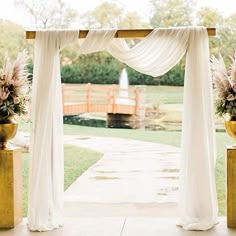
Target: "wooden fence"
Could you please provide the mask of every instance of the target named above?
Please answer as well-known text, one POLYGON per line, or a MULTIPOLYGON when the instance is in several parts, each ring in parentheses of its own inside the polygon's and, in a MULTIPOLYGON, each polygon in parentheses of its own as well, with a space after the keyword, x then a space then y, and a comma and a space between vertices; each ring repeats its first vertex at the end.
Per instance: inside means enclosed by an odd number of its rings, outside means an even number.
POLYGON ((109 86, 93 85, 89 83, 81 85, 65 84, 62 85, 63 109, 64 115, 76 115, 80 113, 101 112, 105 113, 122 114, 129 114, 131 115, 138 114, 138 104, 140 104, 139 99, 140 95, 139 90, 139 85, 132 89, 120 89, 119 86, 114 84, 109 86), (128 94, 125 96, 121 96, 122 93, 128 94))

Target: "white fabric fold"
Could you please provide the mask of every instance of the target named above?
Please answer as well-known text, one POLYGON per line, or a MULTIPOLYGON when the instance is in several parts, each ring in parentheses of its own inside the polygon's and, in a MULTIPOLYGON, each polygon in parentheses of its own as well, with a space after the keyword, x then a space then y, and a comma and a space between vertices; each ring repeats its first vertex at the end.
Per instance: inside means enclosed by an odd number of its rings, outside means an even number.
POLYGON ((114 29, 110 30, 98 30, 94 29, 96 30, 90 30, 87 35, 85 41, 84 39, 80 40, 82 43, 78 50, 78 53, 83 54, 87 54, 91 53, 105 50, 108 44, 109 45, 111 43, 117 31, 117 30, 114 29))
POLYGON ((215 184, 215 173, 214 169, 215 165, 215 129, 214 124, 212 90, 210 64, 207 31, 200 28, 191 31, 187 53, 185 71, 183 120, 182 135, 182 148, 181 165, 180 188, 180 200, 179 204, 180 214, 180 218, 177 224, 182 225, 185 229, 194 230, 207 230, 217 223, 217 219, 218 209, 215 184))
POLYGON ((180 28, 164 29, 160 28, 155 30, 139 43, 130 49, 126 43, 124 39, 114 39, 112 43, 107 46, 107 50, 116 58, 121 61, 125 63, 139 72, 151 75, 155 77, 162 75, 169 71, 173 67, 176 65, 186 52, 186 49, 188 45, 189 34, 192 28, 180 28))
MULTIPOLYGON (((184 106, 180 186, 180 215, 178 224, 189 230, 206 230, 214 226, 217 221, 218 210, 215 186, 214 166, 215 156, 215 142, 213 116, 210 66, 209 61, 208 36, 205 27, 191 27, 189 28, 178 28, 156 29, 133 48, 129 48, 124 39, 113 39, 117 30, 91 30, 79 48, 79 53, 89 53, 101 50, 106 50, 121 61, 140 72, 155 76, 162 75, 175 66, 187 51, 185 73, 184 106)), ((31 230, 46 230, 55 228, 62 224, 61 220, 63 161, 62 122, 62 115, 60 87, 59 49, 66 43, 73 41, 78 37, 78 32, 51 32, 45 33, 38 32, 36 37, 33 97, 33 126, 31 147, 32 151, 31 155, 32 159, 31 163, 29 207, 29 225, 31 230)))
POLYGON ((30 152, 29 179, 28 219, 28 225, 31 231, 44 231, 57 228, 62 225, 63 196, 64 170, 63 126, 63 119, 61 89, 59 50, 69 43, 78 39, 78 32, 73 31, 45 32, 36 32, 34 68, 33 77, 32 102, 32 126, 30 152))

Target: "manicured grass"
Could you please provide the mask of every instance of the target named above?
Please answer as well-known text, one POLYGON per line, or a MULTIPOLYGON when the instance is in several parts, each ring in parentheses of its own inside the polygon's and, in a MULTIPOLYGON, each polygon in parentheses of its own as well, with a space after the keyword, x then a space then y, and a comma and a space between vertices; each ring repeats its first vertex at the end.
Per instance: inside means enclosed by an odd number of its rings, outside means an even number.
MULTIPOLYGON (((102 156, 103 154, 89 149, 76 147, 74 146, 69 145, 65 145, 64 150, 65 154, 64 165, 64 172, 65 170, 64 179, 64 188, 65 190, 84 172, 92 165, 98 161, 102 156)), ((27 212, 27 199, 28 191, 27 187, 28 177, 28 164, 29 154, 25 153, 23 155, 23 215, 26 216, 27 212)))
POLYGON ((64 134, 67 135, 74 135, 93 136, 114 137, 131 139, 145 141, 160 143, 167 143, 174 146, 180 146, 180 142, 181 132, 161 131, 150 131, 144 130, 122 129, 101 128, 91 127, 82 126, 70 125, 64 125, 64 134))
POLYGON ((165 86, 146 86, 146 98, 147 102, 150 102, 155 105, 156 104, 182 104, 183 102, 183 87, 165 86))

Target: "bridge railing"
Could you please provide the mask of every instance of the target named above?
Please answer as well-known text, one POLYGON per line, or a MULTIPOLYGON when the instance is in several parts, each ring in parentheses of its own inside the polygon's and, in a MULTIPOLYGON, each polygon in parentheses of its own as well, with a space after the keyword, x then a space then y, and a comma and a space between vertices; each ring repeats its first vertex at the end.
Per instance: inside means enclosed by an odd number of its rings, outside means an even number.
POLYGON ((133 88, 125 89, 120 89, 119 86, 114 84, 105 86, 95 85, 89 83, 87 84, 74 85, 72 84, 62 84, 63 110, 64 115, 75 115, 80 113, 97 112, 113 113, 126 114, 138 114, 139 112, 140 96, 139 89, 140 85, 133 88))

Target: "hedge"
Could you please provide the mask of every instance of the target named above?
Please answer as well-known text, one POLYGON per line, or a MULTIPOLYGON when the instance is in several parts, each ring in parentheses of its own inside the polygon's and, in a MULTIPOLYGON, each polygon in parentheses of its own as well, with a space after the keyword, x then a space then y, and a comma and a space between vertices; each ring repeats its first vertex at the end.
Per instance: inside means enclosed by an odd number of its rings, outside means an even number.
MULTIPOLYGON (((83 54, 81 57, 76 63, 68 65, 61 65, 61 79, 63 83, 77 83, 108 84, 118 84, 119 76, 122 69, 125 65, 110 56, 106 56, 105 57, 103 53, 102 57, 95 56, 91 56, 87 59, 83 54)), ((126 65, 130 85, 160 85, 179 86, 183 86, 184 82, 184 71, 179 64, 174 68, 164 75, 155 78, 151 76, 140 73, 131 68, 126 65)), ((33 70, 33 65, 29 63, 28 68, 31 74, 33 70)))

